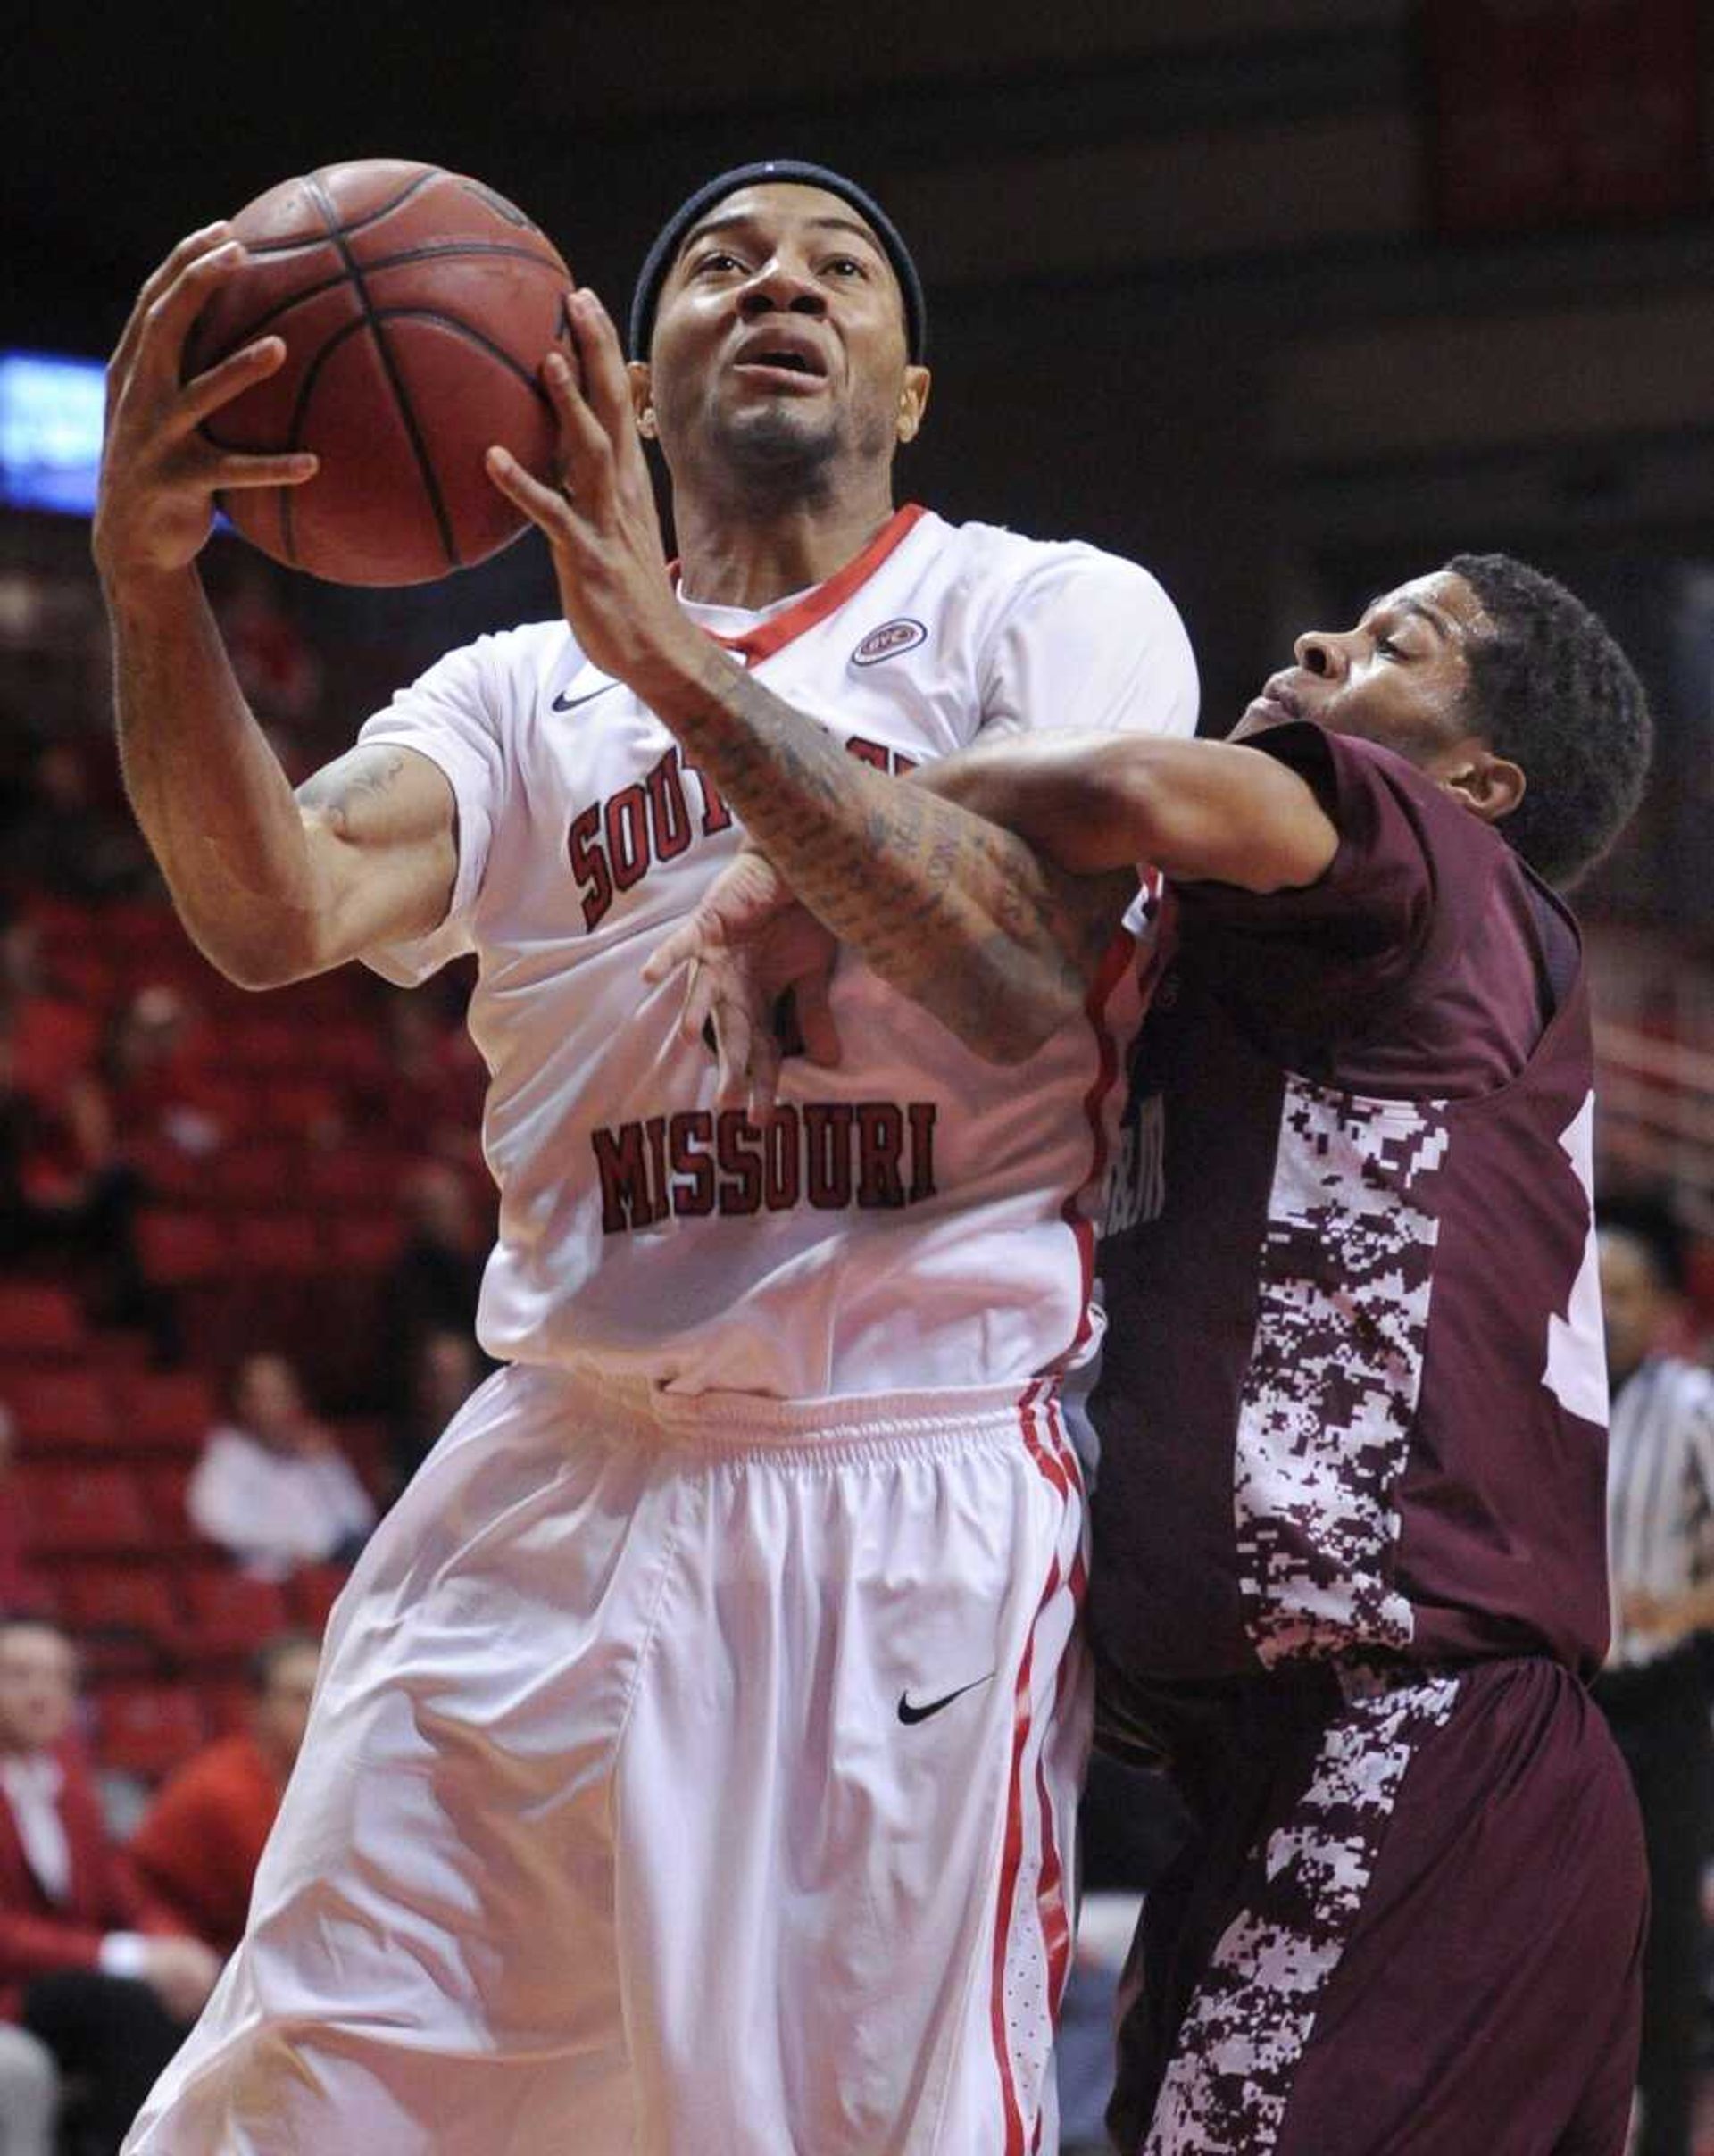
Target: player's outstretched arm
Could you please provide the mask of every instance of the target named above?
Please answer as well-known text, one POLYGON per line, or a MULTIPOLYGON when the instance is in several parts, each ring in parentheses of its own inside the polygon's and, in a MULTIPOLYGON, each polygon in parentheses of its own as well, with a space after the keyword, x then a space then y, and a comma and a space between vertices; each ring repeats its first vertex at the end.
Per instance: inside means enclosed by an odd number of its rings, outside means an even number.
POLYGON ((501 449, 489 452, 490 476, 549 539, 567 617, 587 659, 635 688, 741 815, 750 836, 812 912, 893 986, 928 1008, 975 1052, 994 1061, 1021 1061, 1077 1009, 1136 878, 1093 891, 1077 885, 1008 833, 925 789, 904 785, 850 758, 825 729, 736 667, 687 620, 672 595, 617 336, 599 302, 585 288, 567 301, 582 378, 555 352, 544 363, 544 379, 559 416, 565 483, 559 492, 537 483, 501 449))
POLYGON ((244 258, 218 225, 182 241, 144 287, 108 369, 107 427, 93 544, 113 636, 118 740, 128 794, 189 934, 213 963, 242 986, 268 986, 326 969, 378 942, 425 930, 444 912, 453 874, 453 805, 449 785, 428 761, 395 749, 359 752, 311 783, 301 807, 237 684, 194 565, 211 528, 215 493, 230 487, 299 484, 316 470, 312 455, 242 455, 217 449, 199 430, 206 417, 280 363, 284 344, 265 337, 186 384, 179 379, 185 337, 211 292, 244 258))
POLYGON ((1222 882, 1261 894, 1312 884, 1332 862, 1339 835, 1308 783, 1282 762, 1245 744, 1122 735, 1053 732, 981 744, 912 773, 912 782, 1011 830, 1061 870, 1080 877, 1099 876, 1124 865, 1147 862, 1177 880, 1222 882))

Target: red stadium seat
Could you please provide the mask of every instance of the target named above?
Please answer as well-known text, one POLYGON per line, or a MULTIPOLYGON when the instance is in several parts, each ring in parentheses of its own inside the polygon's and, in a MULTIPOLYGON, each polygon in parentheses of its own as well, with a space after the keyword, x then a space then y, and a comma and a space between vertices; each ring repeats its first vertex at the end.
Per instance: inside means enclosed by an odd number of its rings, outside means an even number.
POLYGON ((233 1222, 233 1261, 241 1269, 295 1278, 311 1278, 323 1270, 325 1262, 318 1225, 313 1216, 304 1214, 241 1216, 233 1222))
POLYGON ((316 1203, 330 1207, 375 1210, 393 1207, 415 1161, 412 1156, 367 1147, 352 1147, 311 1153, 301 1164, 304 1190, 316 1203))
POLYGON ((96 1694, 97 1756, 103 1769, 156 1780, 185 1762, 207 1741, 207 1727, 196 1693, 187 1686, 165 1684, 117 1684, 104 1687, 96 1694))
POLYGON ((202 1569, 190 1572, 184 1583, 189 1621, 189 1639, 196 1652, 206 1655, 220 1656, 247 1653, 264 1640, 290 1627, 293 1620, 283 1587, 279 1583, 254 1578, 237 1571, 202 1569))
POLYGON ((206 1212, 151 1210, 138 1216, 138 1244, 146 1277, 158 1285, 169 1286, 210 1278, 223 1272, 230 1263, 229 1245, 224 1224, 206 1212))
POLYGON ((121 1442, 130 1447, 196 1453, 220 1411, 213 1384, 204 1373, 194 1371, 138 1371, 117 1379, 110 1388, 113 1402, 114 1419, 121 1442))
POLYGON ((307 1079, 295 1081, 279 1080, 264 1087, 266 1128, 281 1136, 306 1137, 320 1126, 339 1123, 343 1104, 339 1088, 320 1080, 307 1079))
POLYGON ((94 1011, 82 1004, 44 995, 25 996, 15 1007, 12 1033, 16 1080, 21 1089, 47 1099, 60 1096, 75 1075, 89 1062, 98 1045, 101 1023, 94 1011))
POLYGON ((177 1653, 183 1644, 184 1624, 167 1577, 154 1569, 110 1565, 66 1567, 61 1574, 61 1609, 68 1624, 80 1633, 129 1634, 138 1636, 160 1652, 177 1653))
POLYGON ((83 1348, 86 1330, 76 1298, 63 1287, 44 1283, 15 1282, 0 1286, 0 1356, 58 1357, 74 1355, 83 1348))
POLYGON ((133 1142, 128 1151, 152 1197, 163 1206, 170 1203, 193 1208, 208 1198, 213 1173, 210 1156, 188 1152, 168 1138, 158 1136, 133 1142))
POLYGON ((254 1696, 246 1683, 229 1678, 197 1682, 196 1692, 211 1731, 218 1736, 243 1733, 250 1724, 254 1696))
POLYGON ((115 1430, 108 1394, 98 1374, 87 1369, 61 1368, 15 1371, 7 1380, 4 1397, 17 1419, 23 1450, 35 1453, 50 1453, 70 1449, 104 1451, 113 1447, 115 1430))
POLYGON ((337 1267, 360 1271, 380 1271, 391 1265, 399 1253, 404 1238, 404 1223, 394 1212, 358 1213, 334 1217, 328 1222, 327 1236, 329 1260, 337 1267))
POLYGON ((146 1490, 153 1546, 169 1550, 198 1545, 198 1539, 189 1521, 186 1500, 188 1484, 195 1468, 190 1461, 146 1465, 137 1471, 146 1490))
POLYGON ((349 1575, 344 1568, 327 1564, 302 1566, 287 1582, 288 1597, 295 1623, 319 1635, 323 1632, 334 1604, 349 1575))
POLYGON ((149 1551, 155 1542, 137 1477, 124 1467, 107 1465, 93 1467, 60 1462, 27 1461, 15 1470, 25 1527, 25 1544, 38 1560, 80 1552, 101 1553, 149 1551))
POLYGON ((50 964, 56 986, 71 990, 80 1001, 94 1007, 104 1006, 114 998, 117 978, 115 964, 110 953, 99 944, 91 943, 54 952, 50 964))
POLYGON ((211 1184, 219 1199, 231 1207, 287 1207, 300 1200, 304 1165, 299 1149, 279 1143, 262 1142, 235 1146, 218 1154, 211 1163, 211 1184))
POLYGON ((384 1420, 366 1416, 347 1416, 337 1418, 333 1425, 340 1448, 371 1495, 383 1504, 390 1498, 392 1473, 388 1432, 384 1420))
POLYGON ((245 1018, 221 1028, 222 1047, 229 1062, 250 1072, 267 1073, 295 1070, 313 1056, 314 1028, 305 1028, 287 1019, 273 1014, 245 1018))

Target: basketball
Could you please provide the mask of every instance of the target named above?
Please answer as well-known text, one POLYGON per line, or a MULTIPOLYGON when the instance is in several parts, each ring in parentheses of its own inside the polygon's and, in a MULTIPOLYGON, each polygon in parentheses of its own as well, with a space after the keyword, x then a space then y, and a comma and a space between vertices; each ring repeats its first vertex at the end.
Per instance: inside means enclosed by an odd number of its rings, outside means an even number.
POLYGON ((320 462, 314 478, 299 487, 229 491, 220 504, 238 531, 272 558, 341 585, 396 586, 424 582, 482 561, 517 537, 526 520, 487 478, 483 452, 497 442, 541 479, 553 473, 557 432, 538 371, 551 345, 570 349, 563 301, 571 276, 559 253, 528 217, 482 182, 424 164, 378 158, 336 164, 271 187, 231 221, 251 259, 220 287, 196 321, 185 350, 186 379, 267 334, 287 343, 283 365, 213 414, 204 431, 220 447, 246 452, 314 451, 320 462))

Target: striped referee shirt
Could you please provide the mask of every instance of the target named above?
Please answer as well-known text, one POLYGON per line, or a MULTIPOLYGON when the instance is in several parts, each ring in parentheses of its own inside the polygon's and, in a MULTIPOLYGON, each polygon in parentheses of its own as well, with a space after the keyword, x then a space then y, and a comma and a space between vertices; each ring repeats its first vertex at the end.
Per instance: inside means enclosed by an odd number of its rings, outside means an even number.
POLYGON ((1608 1531, 1614 1627, 1609 1666, 1636 1667, 1670 1652, 1678 1643, 1626 1630, 1618 1617, 1625 1598, 1641 1594, 1660 1601, 1679 1595, 1714 1576, 1714 1373, 1677 1358, 1659 1356, 1646 1359, 1613 1394, 1610 1413, 1608 1480, 1608 1531))

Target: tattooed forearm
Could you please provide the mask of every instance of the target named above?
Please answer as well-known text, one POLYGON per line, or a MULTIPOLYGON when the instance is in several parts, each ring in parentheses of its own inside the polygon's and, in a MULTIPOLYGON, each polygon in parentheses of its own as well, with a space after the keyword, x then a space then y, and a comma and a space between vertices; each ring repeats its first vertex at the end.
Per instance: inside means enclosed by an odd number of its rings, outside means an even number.
POLYGON ((903 784, 850 757, 828 732, 712 653, 703 679, 656 705, 693 762, 703 767, 807 906, 891 986, 933 1011, 962 1041, 993 1061, 1021 1060, 1079 1007, 1135 878, 1072 879, 1048 867, 1022 840, 921 788, 903 784))

